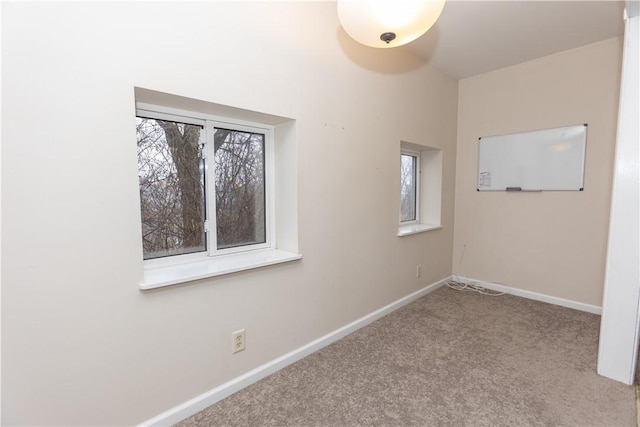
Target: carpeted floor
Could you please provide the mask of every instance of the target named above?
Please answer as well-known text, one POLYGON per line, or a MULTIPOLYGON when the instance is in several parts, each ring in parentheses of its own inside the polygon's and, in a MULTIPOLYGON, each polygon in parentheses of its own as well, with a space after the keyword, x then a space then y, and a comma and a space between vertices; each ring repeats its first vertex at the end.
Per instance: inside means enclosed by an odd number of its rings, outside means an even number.
POLYGON ((636 426, 636 409, 634 389, 595 374, 600 316, 512 296, 491 297, 469 292, 462 292, 443 287, 237 393, 178 424, 182 427, 229 425, 254 426, 408 426, 412 425, 427 426, 636 426))

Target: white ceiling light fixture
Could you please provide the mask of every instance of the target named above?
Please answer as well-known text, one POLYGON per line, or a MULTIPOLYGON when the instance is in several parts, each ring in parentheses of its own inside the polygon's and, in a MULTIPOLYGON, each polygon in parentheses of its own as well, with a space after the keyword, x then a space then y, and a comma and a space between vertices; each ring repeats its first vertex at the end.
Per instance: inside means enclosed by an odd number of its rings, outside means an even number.
POLYGON ((368 46, 379 48, 390 48, 406 44, 416 39, 425 33, 436 21, 444 8, 445 0, 337 0, 338 17, 345 32, 358 42, 368 46))

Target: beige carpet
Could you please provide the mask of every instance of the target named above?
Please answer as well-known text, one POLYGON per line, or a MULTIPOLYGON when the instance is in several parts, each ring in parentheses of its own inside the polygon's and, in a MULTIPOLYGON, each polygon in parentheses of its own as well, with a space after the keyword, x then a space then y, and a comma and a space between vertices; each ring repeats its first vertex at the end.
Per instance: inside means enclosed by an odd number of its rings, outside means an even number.
POLYGON ((636 409, 634 388, 596 375, 596 362, 600 316, 512 296, 491 297, 469 292, 456 291, 444 287, 237 393, 180 423, 180 427, 228 425, 249 426, 522 426, 636 426, 636 409))

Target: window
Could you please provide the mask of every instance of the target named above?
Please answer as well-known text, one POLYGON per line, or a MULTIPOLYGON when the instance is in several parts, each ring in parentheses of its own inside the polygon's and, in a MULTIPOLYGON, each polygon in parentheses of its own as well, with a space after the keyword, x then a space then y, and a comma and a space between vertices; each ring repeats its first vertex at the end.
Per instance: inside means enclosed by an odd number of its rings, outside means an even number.
POLYGON ((291 169, 284 167, 280 174, 275 173, 276 153, 289 160, 292 154, 286 136, 279 151, 275 146, 276 127, 287 136, 290 132, 290 122, 277 126, 139 103, 136 109, 136 125, 142 242, 145 276, 141 287, 145 289, 234 272, 301 258, 297 251, 297 231, 291 226, 283 226, 279 234, 276 230, 276 224, 290 218, 297 226, 293 205, 295 196, 285 194, 277 204, 276 197, 276 182, 287 181, 287 190, 291 189, 291 169), (279 205, 282 213, 279 222, 274 212, 279 205), (277 246, 278 236, 284 242, 277 246))
POLYGON ((192 120, 189 124, 182 118, 139 109, 137 119, 137 143, 144 260, 206 251, 211 255, 242 250, 269 247, 267 219, 270 215, 267 208, 270 195, 266 191, 269 184, 266 172, 267 150, 272 150, 272 132, 270 128, 254 128, 209 120, 192 120))
POLYGON ((205 226, 206 222, 205 197, 205 175, 203 126, 174 121, 138 116, 136 123, 139 182, 144 260, 205 251, 207 247, 205 226))
POLYGON ((441 216, 442 154, 441 149, 402 141, 400 149, 400 215, 398 236, 408 235, 441 228, 440 220, 441 216))
POLYGON ((418 168, 419 162, 419 153, 402 152, 401 157, 401 199, 400 222, 403 223, 415 222, 418 217, 418 180, 419 172, 418 168))
POLYGON ((256 245, 267 244, 266 201, 265 150, 265 133, 213 127, 214 142, 215 202, 216 246, 217 250, 256 245))

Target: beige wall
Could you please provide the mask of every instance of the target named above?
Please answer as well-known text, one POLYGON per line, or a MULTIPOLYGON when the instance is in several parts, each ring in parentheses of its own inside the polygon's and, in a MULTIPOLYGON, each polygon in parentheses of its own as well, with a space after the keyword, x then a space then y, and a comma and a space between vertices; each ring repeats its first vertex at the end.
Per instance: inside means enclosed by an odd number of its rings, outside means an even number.
POLYGON ((453 260, 454 274, 593 305, 601 307, 607 237, 621 61, 621 39, 615 38, 459 81, 458 139, 456 169, 455 224, 453 260), (479 137, 572 125, 588 123, 587 149, 583 192, 551 192, 531 193, 477 192, 477 141, 479 137))
POLYGON ((357 45, 340 30, 333 2, 81 3, 2 3, 2 424, 7 425, 129 425, 142 422, 442 278, 451 273, 457 103, 457 82, 413 57, 407 49, 375 50, 357 45), (296 119, 299 163, 299 236, 304 260, 147 292, 137 289, 142 272, 134 116, 134 86, 296 119), (396 238, 399 202, 399 153, 401 140, 444 149, 442 230, 396 238), (246 328, 247 351, 230 355, 231 331, 246 328), (423 264, 422 278, 415 278, 415 264, 423 264))

